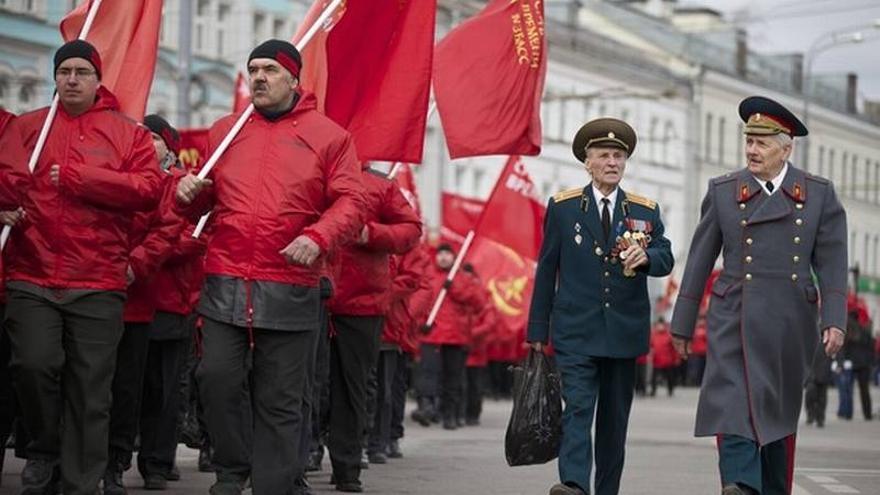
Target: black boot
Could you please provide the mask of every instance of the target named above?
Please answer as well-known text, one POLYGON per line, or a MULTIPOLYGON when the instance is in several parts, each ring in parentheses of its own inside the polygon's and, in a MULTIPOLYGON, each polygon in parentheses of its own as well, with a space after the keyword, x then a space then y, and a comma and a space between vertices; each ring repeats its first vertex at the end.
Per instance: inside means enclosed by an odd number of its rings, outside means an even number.
POLYGON ((431 426, 432 419, 435 413, 432 399, 425 397, 418 397, 418 408, 411 413, 411 418, 416 422, 425 427, 431 426))

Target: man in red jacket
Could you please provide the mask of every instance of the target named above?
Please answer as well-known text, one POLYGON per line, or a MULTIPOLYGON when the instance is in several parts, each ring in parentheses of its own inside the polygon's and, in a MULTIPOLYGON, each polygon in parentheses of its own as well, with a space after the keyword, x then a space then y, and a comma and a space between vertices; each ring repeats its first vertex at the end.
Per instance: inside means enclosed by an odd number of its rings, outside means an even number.
POLYGON ((12 347, 11 367, 25 425, 31 439, 25 450, 29 460, 21 475, 25 493, 39 493, 55 485, 60 462, 60 475, 65 494, 95 493, 107 462, 108 420, 111 403, 111 384, 116 361, 116 347, 122 334, 122 315, 129 258, 129 232, 135 211, 153 209, 159 199, 162 182, 149 132, 119 112, 115 97, 100 85, 101 60, 94 46, 79 40, 64 44, 54 56, 55 85, 61 103, 32 175, 28 169, 29 158, 48 112, 48 107, 25 114, 13 121, 0 140, 0 210, 24 209, 25 217, 14 229, 4 252, 8 295, 6 323, 12 347))
MULTIPOLYGON (((330 345, 330 409, 328 446, 337 490, 348 492, 362 492, 360 479, 361 441, 367 420, 367 385, 370 372, 377 362, 384 318, 389 307, 391 283, 389 271, 389 254, 403 254, 416 246, 421 235, 421 222, 395 183, 378 172, 367 170, 363 175, 365 225, 357 238, 338 252, 339 274, 335 293, 329 304, 334 332, 330 345)), ((380 381, 381 421, 390 428, 390 387, 392 379, 385 375, 380 381)), ((379 365, 379 373, 391 372, 395 364, 393 350, 383 353, 383 360, 379 365)))
MULTIPOLYGON (((124 331, 117 349, 117 363, 112 386, 113 401, 110 418, 109 457, 103 480, 103 495, 125 495, 126 491, 122 483, 122 473, 130 467, 139 425, 142 391, 149 347, 149 333, 155 310, 155 275, 159 268, 170 255, 187 222, 174 211, 175 180, 170 170, 163 170, 164 193, 159 205, 151 211, 139 212, 135 217, 130 237, 131 250, 129 257, 127 299, 123 311, 124 331)), ((143 123, 150 132, 160 168, 168 162, 169 147, 177 147, 176 131, 159 115, 147 115, 143 123)), ((147 489, 164 489, 165 476, 161 473, 153 473, 144 480, 147 489)))
MULTIPOLYGON (((180 181, 177 193, 179 205, 194 219, 213 208, 213 232, 208 244, 204 270, 206 277, 198 309, 204 320, 203 358, 196 373, 206 426, 214 449, 213 459, 217 480, 210 492, 215 495, 240 494, 244 482, 250 475, 254 494, 287 494, 291 492, 299 463, 303 397, 308 371, 307 366, 319 329, 321 257, 347 239, 355 239, 362 226, 362 176, 350 134, 317 111, 316 97, 300 90, 298 77, 302 66, 300 54, 291 43, 271 39, 252 50, 247 65, 255 110, 205 181, 189 174, 180 181), (242 393, 249 379, 253 426, 241 412, 242 393)), ((208 145, 213 151, 238 119, 231 114, 211 126, 208 145)))
POLYGON ((417 421, 431 415, 438 388, 440 392, 441 412, 444 429, 453 430, 457 428, 456 419, 459 404, 463 396, 463 382, 467 352, 466 347, 470 339, 469 315, 478 312, 484 303, 481 288, 467 274, 457 276, 451 284, 445 281, 455 259, 455 254, 449 244, 441 244, 438 248, 435 257, 436 263, 428 276, 433 280, 433 294, 436 299, 442 287, 447 287, 448 291, 445 301, 438 312, 433 324, 422 339, 418 397, 420 410, 414 412, 413 416, 417 421))

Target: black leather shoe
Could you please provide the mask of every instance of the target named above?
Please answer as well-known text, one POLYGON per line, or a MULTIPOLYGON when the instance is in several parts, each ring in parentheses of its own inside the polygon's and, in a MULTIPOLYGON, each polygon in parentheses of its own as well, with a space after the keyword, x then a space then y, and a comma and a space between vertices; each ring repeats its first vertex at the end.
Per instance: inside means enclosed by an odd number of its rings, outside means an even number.
POLYGON ((585 492, 576 486, 572 486, 567 484, 560 483, 553 486, 550 490, 549 495, 586 495, 585 492))
POLYGON ((144 477, 144 488, 147 490, 167 490, 167 479, 163 476, 159 474, 150 474, 144 477))
POLYGON ((37 495, 54 494, 59 492, 58 487, 60 480, 60 468, 58 460, 28 459, 22 471, 21 476, 22 490, 20 495, 37 495))
POLYGON ((211 454, 210 449, 201 449, 199 453, 198 464, 198 468, 199 472, 207 473, 214 472, 214 468, 212 462, 212 458, 211 454))
POLYGON ((751 495, 755 493, 754 491, 747 487, 742 486, 738 484, 734 483, 734 484, 725 485, 722 490, 722 495, 751 495))
POLYGON ((243 490, 242 483, 233 481, 217 481, 209 490, 209 495, 241 495, 243 490))
POLYGON ((376 452, 368 454, 368 459, 370 464, 387 464, 387 455, 382 452, 376 452))
POLYGON ((103 495, 127 495, 127 492, 123 484, 123 470, 108 465, 103 477, 103 495))
POLYGON ((341 481, 336 484, 336 490, 343 492, 363 492, 363 486, 359 480, 350 480, 346 481, 341 481))
POLYGON ((393 440, 388 444, 387 455, 388 457, 394 459, 403 457, 403 454, 400 448, 399 441, 397 440, 393 440))

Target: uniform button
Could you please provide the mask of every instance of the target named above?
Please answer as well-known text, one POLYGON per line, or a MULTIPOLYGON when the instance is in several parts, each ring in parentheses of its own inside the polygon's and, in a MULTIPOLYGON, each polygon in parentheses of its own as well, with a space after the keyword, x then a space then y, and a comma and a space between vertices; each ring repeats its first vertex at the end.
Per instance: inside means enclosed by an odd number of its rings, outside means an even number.
POLYGON ((607 286, 604 290, 605 293, 608 294, 610 293, 610 288, 607 288, 607 286))
POLYGON ((796 244, 800 244, 801 240, 802 239, 798 236, 796 236, 795 238, 794 236, 793 242, 796 244))
POLYGON ((799 210, 803 209, 803 204, 801 203, 797 203, 796 206, 797 209, 799 210))
POLYGON ((745 262, 748 263, 752 263, 753 259, 752 256, 746 256, 745 258, 745 262))
POLYGON ((741 219, 740 224, 741 226, 745 227, 747 223, 747 220, 745 219, 741 219))
POLYGON ((801 226, 803 224, 803 220, 800 218, 799 218, 795 220, 795 224, 799 226, 801 226))
POLYGON ((605 304, 604 302, 604 307, 607 308, 611 307, 610 306, 610 303, 606 302, 605 304))
POLYGON ((752 279, 752 274, 748 273, 745 276, 745 280, 747 281, 751 281, 752 279))
POLYGON ((739 206, 740 209, 743 210, 747 207, 746 206, 745 203, 740 203, 739 206))
POLYGON ((604 271, 604 276, 606 277, 610 277, 610 272, 606 271, 605 273, 604 271))
POLYGON ((595 249, 595 253, 597 256, 601 256, 603 255, 603 251, 601 247, 596 247, 595 249))
POLYGON ((753 243, 753 239, 751 238, 747 238, 745 242, 746 242, 747 245, 752 245, 753 243))
POLYGON ((792 274, 791 277, 792 281, 797 281, 798 279, 798 275, 796 274, 792 274))
POLYGON ((800 257, 796 255, 792 257, 792 259, 794 263, 799 263, 800 259, 800 257))

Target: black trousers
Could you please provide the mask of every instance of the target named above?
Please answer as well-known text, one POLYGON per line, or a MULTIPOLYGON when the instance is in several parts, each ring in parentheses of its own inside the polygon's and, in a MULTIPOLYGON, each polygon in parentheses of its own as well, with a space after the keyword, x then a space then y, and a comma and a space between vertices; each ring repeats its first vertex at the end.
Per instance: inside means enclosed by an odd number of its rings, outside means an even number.
POLYGON ((816 421, 819 424, 824 424, 826 416, 826 412, 828 399, 828 384, 811 381, 806 386, 804 399, 808 422, 816 421))
POLYGON ((335 334, 330 342, 330 416, 328 445, 334 473, 337 481, 349 481, 358 480, 360 475, 360 461, 362 453, 362 437, 367 419, 366 415, 367 383, 371 368, 375 365, 378 355, 379 342, 384 318, 380 316, 349 316, 333 315, 331 319, 335 334))
POLYGON ((96 292, 63 302, 53 301, 25 291, 9 290, 5 324, 11 343, 11 370, 24 424, 31 438, 26 448, 28 458, 56 459, 60 456, 63 492, 70 495, 93 494, 106 468, 112 380, 116 363, 116 349, 123 332, 122 317, 124 294, 116 292, 96 292))
POLYGON ((646 393, 647 371, 647 364, 640 364, 636 363, 635 385, 634 386, 636 394, 643 397, 646 393))
POLYGON ((376 405, 373 423, 369 437, 368 453, 385 453, 391 440, 391 431, 394 397, 394 380, 397 373, 398 363, 401 353, 397 350, 382 350, 379 354, 378 363, 376 367, 376 380, 377 388, 376 405))
POLYGON ((8 336, 2 324, 3 314, 5 310, 5 305, 0 304, 0 474, 2 472, 7 440, 11 433, 15 417, 16 403, 11 374, 9 369, 10 349, 10 344, 8 336))
POLYGON ((870 395, 871 373, 871 366, 853 369, 853 374, 854 380, 858 387, 863 416, 867 420, 871 420, 873 416, 871 396, 870 395))
POLYGON ((109 445, 109 468, 122 471, 130 467, 134 445, 139 428, 140 409, 144 377, 149 347, 149 331, 150 323, 138 322, 126 322, 123 334, 117 350, 116 369, 112 383, 112 404, 110 416, 109 445))
MULTIPOLYGON (((309 454, 311 450, 311 441, 313 430, 314 411, 318 409, 319 403, 317 399, 316 388, 318 382, 316 370, 317 366, 317 354, 322 335, 317 335, 324 332, 326 313, 322 306, 321 327, 311 341, 311 351, 307 357, 305 381, 305 387, 303 393, 302 412, 303 423, 300 429, 299 452, 295 464, 295 473, 298 478, 304 478, 309 454)), ((326 340, 326 334, 322 337, 326 340)))
POLYGON ((763 495, 787 495, 791 493, 794 466, 796 435, 792 435, 760 447, 755 441, 735 435, 718 435, 717 442, 719 453, 719 466, 722 486, 735 483, 748 486, 763 495))
POLYGON ((439 394, 442 416, 448 420, 454 420, 463 397, 464 377, 467 353, 463 345, 451 345, 422 344, 417 389, 418 397, 434 400, 439 394))
POLYGON ((140 412, 140 448, 137 461, 139 471, 142 476, 157 474, 168 477, 174 465, 178 435, 178 420, 182 396, 180 386, 180 377, 189 349, 189 343, 192 339, 193 319, 183 315, 167 313, 157 313, 157 320, 164 319, 166 324, 171 324, 183 328, 182 332, 186 337, 178 339, 150 339, 146 363, 146 370, 143 382, 142 404, 140 412))
POLYGON ((302 404, 306 384, 307 362, 317 331, 296 332, 253 329, 254 347, 249 349, 248 330, 204 317, 203 336, 203 355, 197 371, 197 380, 207 428, 214 451, 213 460, 218 482, 242 482, 250 475, 255 495, 284 495, 292 493, 297 471, 301 430, 303 425, 302 404), (242 399, 245 389, 249 391, 252 425, 242 408, 242 399))
POLYGON ((677 380, 679 376, 678 368, 655 368, 653 371, 651 381, 651 388, 650 395, 655 397, 659 378, 660 379, 662 377, 666 384, 668 397, 673 395, 677 380))
POLYGON ((472 421, 480 419, 482 408, 486 368, 484 367, 467 367, 466 371, 465 418, 472 421))
POLYGON ((412 358, 409 354, 403 353, 399 356, 396 366, 392 388, 392 404, 390 434, 391 441, 401 439, 404 435, 404 424, 406 396, 412 362, 412 358))
POLYGON ((318 334, 315 361, 314 384, 312 398, 314 406, 311 410, 311 437, 310 448, 312 452, 322 451, 329 432, 330 402, 330 349, 329 326, 329 316, 325 312, 322 317, 322 327, 318 334))

